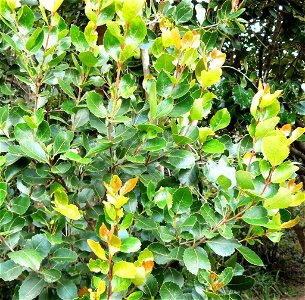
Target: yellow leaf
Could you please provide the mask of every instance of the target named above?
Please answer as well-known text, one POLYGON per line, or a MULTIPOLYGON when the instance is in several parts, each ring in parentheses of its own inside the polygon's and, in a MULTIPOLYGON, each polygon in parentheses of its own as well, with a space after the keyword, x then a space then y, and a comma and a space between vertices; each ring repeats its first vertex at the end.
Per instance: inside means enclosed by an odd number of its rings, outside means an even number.
POLYGON ((296 140, 302 135, 304 134, 305 130, 305 128, 297 127, 299 128, 297 128, 293 131, 291 135, 288 139, 288 143, 290 144, 296 140))
POLYGON ((180 49, 181 41, 180 33, 178 28, 176 26, 171 32, 172 39, 173 43, 178 50, 180 49))
POLYGON ((105 250, 101 247, 100 243, 90 239, 88 239, 87 242, 89 246, 94 253, 97 257, 103 260, 105 260, 107 259, 105 254, 105 250))
POLYGON ((281 228, 289 228, 293 227, 297 224, 299 223, 300 218, 298 217, 294 218, 296 219, 290 220, 287 222, 282 223, 281 228))
POLYGON ((136 178, 129 179, 124 185, 121 189, 120 191, 120 195, 123 196, 128 193, 134 189, 138 181, 138 177, 134 177, 136 178))
POLYGON ((204 70, 201 73, 202 86, 205 88, 215 84, 219 81, 222 74, 222 72, 221 68, 218 67, 208 71, 204 70))
POLYGON ((133 263, 125 262, 126 261, 121 261, 116 263, 115 263, 113 267, 113 274, 121 278, 127 278, 131 279, 135 278, 136 272, 136 268, 133 263))
POLYGON ((137 286, 143 285, 145 283, 146 275, 145 268, 141 266, 142 267, 136 267, 136 270, 135 275, 132 281, 133 284, 137 286))
POLYGON ((102 295, 106 290, 106 282, 103 280, 101 280, 98 286, 97 291, 98 296, 102 295))
POLYGON ((252 100, 251 106, 250 109, 251 115, 255 117, 257 109, 258 106, 261 98, 264 92, 262 89, 259 89, 259 90, 254 96, 252 100))
POLYGON ((40 0, 40 4, 47 10, 51 12, 56 12, 59 8, 63 2, 63 0, 40 0))
POLYGON ((225 63, 226 55, 227 54, 223 53, 215 48, 214 48, 212 52, 211 53, 211 60, 209 66, 210 69, 214 69, 215 68, 220 67, 225 63))
POLYGON ((68 204, 62 205, 64 204, 54 202, 55 204, 55 210, 66 217, 70 218, 68 219, 76 220, 80 219, 80 215, 79 210, 77 206, 72 204, 68 204))
POLYGON ((118 209, 122 207, 122 206, 128 202, 129 198, 128 198, 124 196, 121 195, 117 197, 116 200, 115 204, 114 204, 116 209, 118 209))

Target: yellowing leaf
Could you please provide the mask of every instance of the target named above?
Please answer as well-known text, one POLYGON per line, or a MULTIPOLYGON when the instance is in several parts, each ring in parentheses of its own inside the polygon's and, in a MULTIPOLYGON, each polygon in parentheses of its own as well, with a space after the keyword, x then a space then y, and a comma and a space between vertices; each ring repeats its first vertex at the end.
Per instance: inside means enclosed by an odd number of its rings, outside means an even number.
POLYGON ((281 228, 289 228, 293 227, 297 224, 299 223, 300 218, 298 217, 294 218, 296 219, 290 220, 287 222, 282 223, 281 228))
POLYGON ((40 0, 40 4, 47 10, 51 12, 56 12, 59 8, 63 2, 63 0, 40 0))
POLYGON ((145 283, 146 275, 145 268, 143 267, 136 267, 136 270, 135 275, 132 281, 134 285, 139 286, 139 285, 143 285, 145 283))
POLYGON ((276 195, 272 197, 265 200, 263 204, 263 206, 267 209, 275 209, 286 208, 290 206, 292 202, 292 198, 291 193, 288 189, 281 187, 280 187, 276 195))
POLYGON ((282 136, 268 136, 263 138, 262 143, 262 151, 264 155, 271 164, 273 166, 275 166, 281 163, 287 158, 289 154, 289 150, 288 143, 286 138, 282 136))
POLYGON ((122 261, 115 263, 113 267, 113 274, 121 278, 127 278, 131 279, 135 278, 136 272, 136 267, 131 263, 123 261, 122 261))
POLYGON ((105 250, 101 247, 100 243, 90 239, 88 239, 87 242, 89 246, 94 253, 97 257, 103 260, 105 260, 107 259, 105 254, 105 250))
POLYGON ((56 203, 59 203, 63 205, 67 205, 68 203, 68 196, 65 191, 61 189, 57 189, 54 193, 54 198, 56 203))
POLYGON ((209 69, 213 69, 219 67, 220 67, 225 63, 226 55, 227 54, 223 53, 215 48, 214 48, 212 52, 211 53, 211 60, 209 65, 209 69))
POLYGON ((55 210, 66 217, 70 218, 68 219, 76 220, 80 219, 80 215, 79 210, 77 206, 72 204, 68 204, 62 205, 64 204, 54 202, 55 204, 55 210))
POLYGON ((144 4, 145 0, 124 0, 123 3, 122 11, 122 15, 124 19, 127 23, 131 21, 132 19, 136 17, 142 8, 144 4))
POLYGON ((21 7, 21 5, 20 0, 6 0, 7 4, 10 8, 10 9, 14 10, 19 7, 21 7))
POLYGON ((110 254, 112 255, 117 252, 120 251, 121 245, 121 241, 117 236, 113 235, 112 235, 108 243, 109 249, 110 254))
MULTIPOLYGON (((259 106, 262 108, 264 108, 271 105, 280 95, 282 91, 281 90, 277 90, 275 93, 271 94, 269 92, 267 93, 265 92, 266 88, 265 87, 264 94, 265 95, 263 95, 259 106)), ((270 86, 269 89, 270 91, 270 86)))
POLYGON ((293 131, 291 135, 288 139, 288 143, 290 144, 296 140, 302 135, 304 134, 305 130, 305 128, 297 127, 299 128, 297 128, 293 131))
POLYGON ((215 84, 219 81, 222 74, 222 72, 221 68, 215 68, 213 69, 208 71, 204 70, 201 72, 201 76, 202 86, 205 88, 215 84))
POLYGON ((260 89, 254 96, 251 103, 250 111, 251 115, 255 117, 260 100, 264 92, 264 91, 260 89))
POLYGON ((194 48, 198 48, 200 45, 200 34, 199 34, 195 31, 187 31, 184 35, 181 41, 182 50, 183 49, 194 48))
POLYGON ((168 47, 174 45, 178 49, 180 49, 180 46, 181 42, 179 29, 175 27, 175 28, 171 30, 169 29, 163 31, 161 36, 164 47, 168 47))
POLYGON ((300 205, 301 204, 305 201, 305 193, 301 192, 300 193, 296 193, 298 194, 292 196, 292 201, 290 205, 291 207, 295 207, 300 205))
POLYGON ((118 177, 120 176, 114 175, 111 180, 110 183, 110 187, 114 189, 117 193, 118 192, 122 185, 122 182, 120 178, 118 177))
POLYGON ((138 181, 138 177, 134 177, 136 178, 129 179, 124 185, 121 189, 120 191, 120 195, 122 195, 122 196, 128 193, 134 189, 138 181))

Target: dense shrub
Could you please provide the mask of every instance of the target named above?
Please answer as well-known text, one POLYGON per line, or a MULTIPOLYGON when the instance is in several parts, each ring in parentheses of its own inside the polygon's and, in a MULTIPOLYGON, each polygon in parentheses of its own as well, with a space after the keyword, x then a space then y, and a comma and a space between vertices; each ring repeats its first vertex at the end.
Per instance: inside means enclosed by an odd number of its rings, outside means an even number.
POLYGON ((271 91, 270 86, 260 82, 251 103, 247 135, 238 140, 225 129, 230 123, 230 114, 213 91, 221 79, 226 54, 215 48, 222 44, 221 35, 244 31, 244 21, 240 16, 245 9, 228 0, 217 10, 211 5, 206 13, 201 5, 194 6, 190 1, 182 1, 177 5, 163 0, 157 5, 134 0, 86 0, 85 19, 80 4, 42 1, 37 5, 27 6, 13 0, 0 0, 2 68, 0 123, 0 206, 0 228, 1 248, 0 277, 15 290, 7 298, 20 299, 123 299, 240 299, 238 291, 252 287, 254 280, 244 274, 242 260, 261 267, 264 263, 250 246, 267 238, 278 243, 284 229, 296 225, 298 218, 291 219, 286 208, 300 205, 304 200, 301 184, 296 184, 294 172, 298 169, 288 158, 290 145, 305 132, 302 128, 291 129, 290 125, 279 126, 280 101, 281 91, 271 91))

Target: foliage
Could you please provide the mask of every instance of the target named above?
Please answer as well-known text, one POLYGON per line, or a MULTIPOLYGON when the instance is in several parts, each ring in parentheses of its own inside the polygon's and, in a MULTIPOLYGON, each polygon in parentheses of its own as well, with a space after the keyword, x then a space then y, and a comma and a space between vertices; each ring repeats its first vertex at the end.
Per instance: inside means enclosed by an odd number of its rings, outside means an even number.
POLYGON ((0 276, 4 281, 16 280, 14 299, 107 299, 241 299, 237 292, 252 287, 254 279, 245 275, 241 260, 263 267, 263 261, 250 247, 266 238, 279 242, 283 230, 298 224, 298 217, 291 219, 286 208, 299 206, 305 199, 301 184, 295 182, 296 165, 288 159, 290 145, 305 132, 301 126, 292 130, 290 125, 278 126, 281 90, 271 91, 269 84, 259 83, 251 101, 247 135, 238 141, 224 132, 232 117, 227 108, 214 105, 220 100, 216 94, 225 66, 226 54, 216 49, 221 43, 221 34, 236 34, 244 31, 245 20, 239 17, 246 10, 227 0, 217 10, 213 0, 208 6, 207 19, 202 19, 204 7, 185 0, 178 4, 162 1, 157 5, 131 0, 87 0, 84 8, 87 19, 74 20, 66 11, 79 4, 43 1, 30 7, 13 0, 0 0, 1 30, 1 48, 12 71, 5 70, 1 87, 4 105, 0 108, 0 168, 0 229, 1 247, 0 276))

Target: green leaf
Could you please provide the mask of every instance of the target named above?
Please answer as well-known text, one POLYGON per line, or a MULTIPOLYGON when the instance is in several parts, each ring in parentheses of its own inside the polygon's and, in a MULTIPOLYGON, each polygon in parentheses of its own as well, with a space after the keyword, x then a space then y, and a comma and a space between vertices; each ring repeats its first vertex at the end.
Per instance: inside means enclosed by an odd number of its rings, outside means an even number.
POLYGON ((63 131, 65 132, 60 132, 55 138, 53 148, 53 157, 59 154, 64 153, 70 149, 70 144, 72 141, 74 136, 73 132, 69 131, 63 131))
POLYGON ((21 149, 25 154, 27 156, 40 162, 44 163, 48 163, 48 157, 46 153, 43 149, 41 145, 37 142, 31 141, 23 142, 23 140, 20 144, 21 149))
POLYGON ((114 36, 111 34, 109 30, 106 30, 104 37, 104 44, 105 50, 109 56, 111 56, 116 62, 117 60, 118 62, 121 51, 121 44, 119 40, 114 36))
POLYGON ((276 195, 270 198, 268 198, 264 201, 263 206, 267 209, 276 209, 285 208, 289 207, 293 200, 291 193, 287 188, 281 187, 280 187, 276 195))
POLYGON ((218 279, 218 283, 219 282, 223 283, 223 286, 227 285, 230 282, 234 275, 234 269, 230 267, 228 267, 224 269, 221 273, 218 279))
POLYGON ((218 218, 216 216, 214 209, 207 203, 205 203, 202 207, 200 211, 200 212, 202 216, 206 222, 211 228, 216 226, 218 222, 218 218))
POLYGON ((114 263, 113 268, 113 274, 119 277, 123 278, 127 278, 131 279, 135 278, 136 272, 136 268, 134 264, 132 263, 127 262, 123 261, 118 262, 114 263))
POLYGON ((133 76, 130 75, 132 74, 126 74, 121 78, 119 88, 119 96, 125 99, 127 99, 131 97, 137 88, 136 82, 133 76))
POLYGON ((237 290, 240 291, 249 289, 254 285, 255 281, 254 279, 248 276, 234 276, 228 285, 229 288, 233 290, 237 290))
POLYGON ((69 279, 70 280, 67 279, 57 282, 56 291, 59 298, 63 300, 73 300, 73 299, 77 298, 77 287, 73 281, 69 279))
POLYGON ((18 19, 19 29, 22 34, 26 34, 33 28, 34 22, 34 15, 32 11, 28 6, 24 5, 18 10, 18 19))
POLYGON ((83 65, 85 65, 89 67, 93 67, 94 66, 98 63, 98 58, 93 54, 94 53, 90 51, 87 51, 79 53, 79 58, 83 65))
POLYGON ((258 255, 252 250, 247 247, 243 246, 241 246, 237 248, 237 251, 241 253, 244 258, 250 263, 254 265, 260 266, 264 266, 264 264, 258 255))
POLYGON ((144 4, 145 0, 136 0, 138 1, 132 0, 124 0, 123 3, 122 11, 122 15, 125 21, 125 22, 129 23, 130 21, 136 17, 141 10, 144 4))
POLYGON ((190 113, 191 120, 202 120, 203 116, 203 100, 202 98, 198 98, 196 99, 195 99, 192 107, 190 113))
POLYGON ((22 283, 19 290, 19 298, 25 300, 30 300, 36 298, 42 291, 46 284, 42 278, 38 277, 38 275, 34 274, 30 274, 22 283))
POLYGON ((138 216, 136 221, 135 226, 136 227, 140 229, 147 230, 153 230, 157 229, 157 223, 153 220, 149 218, 146 218, 142 216, 138 216))
POLYGON ((22 273, 23 269, 20 265, 16 264, 15 262, 11 260, 8 260, 4 262, 0 262, 0 278, 5 281, 11 281, 17 279, 21 273, 22 273))
POLYGON ((251 175, 249 172, 241 170, 238 170, 236 173, 236 178, 238 186, 239 186, 243 189, 248 189, 252 190, 254 189, 254 185, 252 180, 251 175))
MULTIPOLYGON (((43 258, 47 257, 51 248, 51 244, 50 243, 47 239, 45 234, 36 234, 30 239, 26 241, 24 248, 27 249, 31 249, 37 251, 41 256, 43 258)), ((43 219, 43 223, 45 223, 45 221, 47 220, 43 219)), ((33 217, 33 215, 30 216, 33 217)))
POLYGON ((166 282, 162 284, 162 285, 159 292, 162 300, 171 300, 184 299, 184 296, 182 291, 178 285, 172 282, 166 282))
POLYGON ((173 195, 173 206, 172 208, 175 213, 180 214, 187 212, 190 207, 191 207, 193 199, 192 198, 192 194, 189 188, 187 187, 183 187, 176 190, 173 195))
POLYGON ((279 165, 281 163, 288 157, 289 153, 289 149, 288 142, 286 138, 282 136, 277 135, 275 136, 268 136, 263 138, 262 143, 262 151, 264 155, 271 164, 273 166, 279 165))
POLYGON ((86 40, 84 33, 80 31, 78 27, 74 25, 71 25, 70 34, 71 39, 72 43, 76 48, 77 51, 81 52, 86 51, 89 49, 89 45, 87 41, 86 40))
POLYGON ((163 70, 166 71, 170 72, 174 70, 175 66, 173 63, 173 62, 175 59, 175 57, 167 53, 165 53, 163 54, 157 58, 157 59, 154 66, 157 71, 160 72, 163 70))
POLYGON ((35 53, 41 48, 44 38, 44 34, 43 30, 39 27, 35 29, 35 30, 27 41, 26 44, 26 49, 31 52, 34 53, 35 53))
POLYGON ((234 239, 226 239, 222 237, 217 237, 207 241, 207 245, 218 255, 223 256, 229 256, 233 254, 236 248, 240 247, 240 243, 234 239))
POLYGON ((24 249, 18 251, 12 252, 8 254, 9 258, 15 262, 15 263, 25 267, 30 268, 34 270, 39 270, 41 262, 42 262, 42 258, 38 251, 30 249, 24 249))
POLYGON ((272 183, 281 183, 285 181, 291 177, 299 168, 291 163, 292 162, 285 162, 276 167, 276 168, 272 175, 271 180, 272 183))
POLYGON ((260 206, 256 206, 252 207, 243 214, 242 219, 247 223, 253 225, 263 225, 267 224, 269 220, 267 211, 264 207, 260 206))
POLYGON ((103 103, 103 99, 101 95, 93 91, 91 91, 87 93, 87 104, 90 111, 93 114, 97 117, 101 118, 105 118, 107 115, 107 111, 103 103))
POLYGON ((189 1, 183 0, 177 5, 174 16, 175 20, 178 24, 187 22, 192 19, 193 15, 193 8, 194 8, 193 4, 189 1))
POLYGON ((193 275, 197 275, 199 270, 200 269, 209 270, 211 269, 211 265, 207 255, 206 251, 201 248, 197 248, 193 249, 189 248, 184 251, 183 257, 183 261, 188 271, 192 273, 193 275))
MULTIPOLYGON (((20 215, 23 215, 28 209, 30 205, 31 201, 29 197, 27 196, 20 196, 16 198, 13 198, 11 201, 12 208, 11 206, 11 209, 12 211, 20 215)), ((1 188, 1 184, 0 182, 0 186, 1 188)), ((1 199, 0 202, 1 204, 1 199)), ((1 190, 0 192, 1 194, 1 190)))
POLYGON ((54 269, 48 269, 43 272, 43 277, 45 282, 49 283, 58 282, 56 281, 60 280, 62 273, 61 275, 61 271, 53 268, 54 269))
POLYGON ((157 105, 156 112, 154 119, 158 119, 162 117, 168 116, 172 110, 174 106, 173 104, 174 102, 172 98, 168 98, 162 101, 157 105))
POLYGON ((78 257, 77 253, 76 252, 66 248, 60 248, 55 250, 51 257, 51 261, 52 260, 59 263, 71 263, 76 261, 78 257))
POLYGON ((0 182, 0 207, 3 204, 6 199, 7 193, 7 184, 4 182, 0 182))
POLYGON ((91 21, 90 20, 85 28, 84 33, 84 35, 86 40, 90 47, 94 48, 96 45, 98 38, 98 34, 96 30, 96 24, 95 24, 91 21))
POLYGON ((126 37, 125 44, 129 44, 138 45, 144 40, 147 31, 145 22, 142 20, 141 16, 136 16, 136 17, 132 19, 129 25, 128 33, 127 33, 126 37))
POLYGON ((129 238, 122 239, 122 243, 121 246, 120 251, 126 253, 131 253, 136 252, 141 248, 141 244, 140 240, 134 237, 127 237, 129 238))
POLYGON ((157 94, 162 97, 167 98, 169 97, 172 92, 173 84, 170 78, 165 71, 162 70, 159 74, 157 80, 156 86, 157 94))
POLYGON ((274 130, 275 127, 278 123, 280 119, 279 117, 272 117, 274 118, 267 119, 258 123, 258 124, 256 127, 255 133, 255 137, 258 139, 266 136, 269 135, 272 130, 274 130))
POLYGON ((73 88, 71 86, 69 82, 65 82, 65 81, 59 78, 57 79, 59 84, 61 88, 64 92, 65 93, 72 99, 76 99, 75 95, 74 94, 73 88))
POLYGON ((193 153, 190 152, 185 150, 174 150, 168 155, 169 161, 169 163, 178 169, 189 169, 193 167, 195 163, 195 158, 193 154, 193 153))
POLYGON ((167 268, 164 274, 164 282, 172 282, 176 284, 181 288, 183 287, 184 283, 184 278, 182 274, 180 272, 173 268, 167 268))
POLYGON ((207 153, 223 153, 225 149, 225 145, 217 140, 215 139, 211 139, 203 144, 202 150, 207 153))
POLYGON ((155 277, 151 274, 149 274, 145 281, 144 285, 141 288, 139 287, 147 296, 153 299, 156 295, 158 292, 158 282, 155 277))
POLYGON ((150 139, 143 145, 143 150, 155 152, 153 151, 159 151, 165 148, 166 148, 167 143, 165 139, 162 137, 156 137, 158 138, 150 139))
POLYGON ((227 109, 225 108, 222 109, 216 112, 216 114, 211 118, 210 122, 210 126, 213 131, 216 131, 224 128, 228 126, 230 122, 231 118, 229 113, 227 109))

